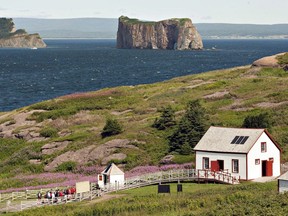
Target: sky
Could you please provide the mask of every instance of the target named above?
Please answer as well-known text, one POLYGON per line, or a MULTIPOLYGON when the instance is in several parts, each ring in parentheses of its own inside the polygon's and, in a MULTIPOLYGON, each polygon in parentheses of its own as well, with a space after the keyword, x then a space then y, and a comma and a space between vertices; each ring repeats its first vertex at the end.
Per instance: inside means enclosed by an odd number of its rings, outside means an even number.
POLYGON ((238 23, 261 24, 271 24, 288 23, 288 15, 287 11, 288 5, 288 0, 172 0, 143 0, 141 1, 133 0, 47 0, 0 0, 0 17, 6 17, 17 18, 21 17, 30 18, 79 18, 86 17, 109 18, 117 18, 122 15, 143 20, 157 21, 170 18, 191 18, 194 23, 238 23))

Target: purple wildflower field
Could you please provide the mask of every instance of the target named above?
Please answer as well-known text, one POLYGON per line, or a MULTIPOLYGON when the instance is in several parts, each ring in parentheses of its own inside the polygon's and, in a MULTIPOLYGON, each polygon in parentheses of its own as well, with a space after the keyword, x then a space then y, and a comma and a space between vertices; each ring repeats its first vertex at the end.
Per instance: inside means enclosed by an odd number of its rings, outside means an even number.
POLYGON ((183 164, 172 164, 160 166, 140 166, 136 167, 129 171, 125 172, 125 178, 129 178, 131 177, 143 175, 149 173, 153 173, 162 171, 166 171, 176 169, 192 169, 192 163, 187 163, 183 164))
POLYGON ((12 188, 4 190, 0 190, 0 193, 5 193, 21 191, 30 190, 34 190, 43 188, 55 188, 60 187, 75 186, 76 182, 86 181, 95 182, 96 182, 97 178, 97 175, 87 175, 68 173, 41 173, 43 174, 24 175, 20 175, 13 178, 17 180, 24 183, 25 187, 17 188, 12 188), (35 186, 35 183, 39 184, 35 186))
MULTIPOLYGON (((47 173, 28 175, 18 175, 12 179, 22 182, 25 186, 20 188, 12 188, 4 190, 0 190, 0 193, 7 193, 20 191, 31 190, 35 190, 39 189, 63 187, 71 186, 75 186, 76 182, 87 181, 93 182, 97 182, 97 174, 101 173, 106 167, 94 166, 89 167, 78 167, 76 173, 47 173)), ((192 169, 192 163, 187 163, 185 164, 172 164, 160 166, 140 166, 136 167, 129 171, 125 171, 125 178, 130 178, 136 176, 143 175, 149 173, 155 173, 155 172, 171 170, 176 169, 192 169)))

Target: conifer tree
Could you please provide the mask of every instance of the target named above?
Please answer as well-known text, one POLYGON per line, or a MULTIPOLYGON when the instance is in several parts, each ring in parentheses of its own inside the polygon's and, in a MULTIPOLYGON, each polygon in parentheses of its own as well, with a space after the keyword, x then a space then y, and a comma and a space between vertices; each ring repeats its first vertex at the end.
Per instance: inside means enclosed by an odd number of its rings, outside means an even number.
POLYGON ((175 117, 175 112, 170 105, 161 110, 161 115, 159 119, 157 117, 155 120, 152 126, 153 127, 158 129, 159 130, 164 130, 173 126, 176 124, 175 117))
POLYGON ((202 107, 199 100, 195 100, 188 103, 186 112, 184 115, 181 119, 176 129, 173 134, 169 137, 170 151, 176 151, 181 153, 181 148, 183 154, 183 149, 188 149, 187 146, 183 146, 183 145, 188 143, 192 150, 195 146, 202 137, 204 134, 206 130, 207 117, 205 109, 202 107))

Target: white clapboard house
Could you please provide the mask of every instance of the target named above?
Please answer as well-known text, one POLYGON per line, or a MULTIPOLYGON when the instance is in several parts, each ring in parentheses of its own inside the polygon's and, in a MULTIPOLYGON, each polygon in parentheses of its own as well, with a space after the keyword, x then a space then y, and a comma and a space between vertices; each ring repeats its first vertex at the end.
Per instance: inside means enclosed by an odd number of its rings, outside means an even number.
POLYGON ((229 173, 233 176, 245 180, 250 180, 261 177, 268 176, 280 176, 280 156, 281 150, 278 144, 273 139, 267 130, 263 129, 229 128, 211 126, 195 147, 194 149, 196 154, 196 169, 209 169, 212 171, 224 171, 229 173))
POLYGON ((124 176, 124 172, 120 169, 113 163, 109 164, 98 176, 98 184, 101 188, 105 186, 105 185, 116 186, 123 186, 124 184, 125 179, 124 176))

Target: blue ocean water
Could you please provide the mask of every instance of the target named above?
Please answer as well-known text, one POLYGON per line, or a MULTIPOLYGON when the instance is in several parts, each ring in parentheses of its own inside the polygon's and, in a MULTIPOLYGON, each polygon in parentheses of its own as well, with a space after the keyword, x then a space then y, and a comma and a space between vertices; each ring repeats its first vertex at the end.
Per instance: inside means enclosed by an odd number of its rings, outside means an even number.
POLYGON ((212 70, 232 67, 250 64, 257 59, 265 56, 288 51, 288 40, 204 40, 205 49, 201 51, 182 51, 160 50, 139 50, 115 49, 116 40, 104 40, 97 39, 93 40, 45 40, 49 48, 36 50, 28 49, 0 49, 0 111, 7 111, 41 101, 76 92, 83 92, 101 89, 101 88, 125 85, 133 85, 157 82, 184 75, 199 73, 212 70))

